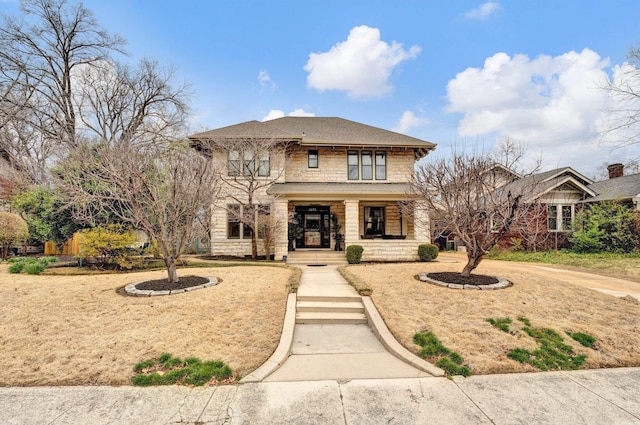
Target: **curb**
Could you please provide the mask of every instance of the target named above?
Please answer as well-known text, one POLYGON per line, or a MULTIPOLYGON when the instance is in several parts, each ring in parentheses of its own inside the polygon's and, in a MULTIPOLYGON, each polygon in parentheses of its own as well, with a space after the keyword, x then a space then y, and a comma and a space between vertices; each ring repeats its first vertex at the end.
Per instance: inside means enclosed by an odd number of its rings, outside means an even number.
POLYGON ((274 352, 265 363, 239 381, 241 383, 257 383, 262 381, 281 366, 289 356, 291 349, 295 324, 296 308, 296 300, 297 298, 295 292, 288 295, 286 310, 282 332, 278 346, 274 352))
POLYGON ((399 359, 422 371, 430 374, 435 377, 441 377, 445 376, 445 372, 441 369, 416 356, 401 345, 393 336, 382 319, 373 302, 369 296, 362 296, 362 301, 365 309, 365 313, 367 317, 371 328, 384 347, 393 355, 399 359))

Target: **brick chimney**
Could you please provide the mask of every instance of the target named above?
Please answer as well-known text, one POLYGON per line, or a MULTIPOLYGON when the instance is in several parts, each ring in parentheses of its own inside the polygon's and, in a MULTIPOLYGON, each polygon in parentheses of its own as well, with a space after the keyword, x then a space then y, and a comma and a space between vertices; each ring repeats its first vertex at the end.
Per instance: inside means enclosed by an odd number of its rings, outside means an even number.
POLYGON ((608 166, 607 168, 609 175, 609 179, 617 178, 618 177, 622 177, 624 174, 624 165, 621 163, 616 163, 608 166))

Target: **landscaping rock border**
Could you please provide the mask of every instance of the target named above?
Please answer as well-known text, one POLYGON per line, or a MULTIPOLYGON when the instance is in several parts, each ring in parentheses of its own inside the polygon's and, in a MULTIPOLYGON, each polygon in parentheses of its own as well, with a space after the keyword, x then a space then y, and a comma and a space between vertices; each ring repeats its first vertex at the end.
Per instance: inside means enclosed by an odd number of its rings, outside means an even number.
POLYGON ((144 282, 138 282, 129 284, 125 286, 125 292, 130 295, 135 296, 153 296, 170 295, 188 292, 195 290, 200 289, 206 288, 214 286, 218 284, 218 279, 215 277, 206 277, 210 280, 207 283, 182 289, 157 291, 155 290, 141 290, 137 289, 136 285, 144 282))
POLYGON ((507 288, 513 285, 513 283, 503 278, 499 277, 495 277, 499 282, 487 285, 458 284, 448 283, 433 279, 427 276, 428 273, 424 272, 417 275, 418 279, 424 282, 451 289, 485 290, 495 290, 507 288))

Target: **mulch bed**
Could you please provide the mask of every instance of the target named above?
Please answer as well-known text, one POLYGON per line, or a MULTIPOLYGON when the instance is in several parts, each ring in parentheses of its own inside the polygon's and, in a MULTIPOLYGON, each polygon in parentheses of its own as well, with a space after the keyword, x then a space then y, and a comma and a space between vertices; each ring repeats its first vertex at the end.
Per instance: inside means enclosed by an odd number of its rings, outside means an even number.
POLYGON ((169 291, 183 289, 205 284, 209 282, 209 278, 190 275, 190 276, 179 277, 179 282, 175 283, 170 283, 167 278, 147 281, 136 284, 136 288, 139 290, 169 291))
POLYGON ((463 277, 460 273, 454 272, 440 272, 436 273, 428 273, 427 276, 432 279, 447 283, 466 285, 474 285, 478 286, 494 284, 500 281, 494 277, 483 275, 476 275, 472 274, 468 277, 463 277))

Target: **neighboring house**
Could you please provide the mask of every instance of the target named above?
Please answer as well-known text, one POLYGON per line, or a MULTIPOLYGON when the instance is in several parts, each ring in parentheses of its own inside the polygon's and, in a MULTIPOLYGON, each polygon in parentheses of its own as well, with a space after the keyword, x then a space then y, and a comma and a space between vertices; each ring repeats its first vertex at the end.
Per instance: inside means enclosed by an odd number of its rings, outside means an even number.
MULTIPOLYGON (((257 176, 257 183, 266 182, 265 187, 257 192, 255 202, 269 207, 260 210, 269 212, 272 219, 297 218, 302 229, 296 240, 297 248, 324 250, 334 249, 336 243, 332 217, 336 219, 344 238, 343 246, 358 244, 364 247, 363 260, 412 260, 417 258, 418 244, 430 242, 429 219, 427 212, 421 205, 414 205, 412 216, 403 213, 402 203, 407 200, 408 186, 416 161, 435 149, 435 144, 397 133, 339 118, 319 117, 285 117, 265 122, 251 121, 189 136, 192 143, 206 146, 214 162, 222 171, 223 177, 232 183, 242 179, 244 173, 257 176), (273 148, 256 156, 249 152, 239 152, 237 141, 258 140, 273 144, 273 148), (248 157, 251 162, 241 162, 248 157)), ((211 248, 213 255, 245 256, 251 253, 250 235, 235 217, 241 207, 242 194, 231 185, 226 188, 221 201, 214 205, 212 215, 211 248)), ((282 259, 288 253, 288 232, 286 224, 276 229, 274 252, 276 260, 282 259)))
POLYGON ((635 210, 640 211, 640 173, 624 176, 624 167, 622 163, 608 165, 609 179, 590 184, 589 188, 597 194, 593 197, 586 199, 586 203, 606 201, 618 201, 632 206, 635 210))

